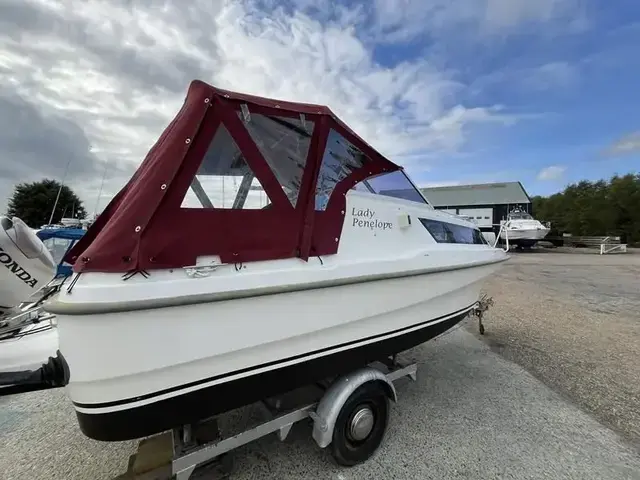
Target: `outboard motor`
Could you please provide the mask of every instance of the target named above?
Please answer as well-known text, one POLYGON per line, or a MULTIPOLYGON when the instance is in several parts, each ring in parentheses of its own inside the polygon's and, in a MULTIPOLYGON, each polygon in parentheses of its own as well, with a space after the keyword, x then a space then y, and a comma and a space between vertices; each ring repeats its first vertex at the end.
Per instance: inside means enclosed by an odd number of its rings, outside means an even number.
POLYGON ((17 217, 9 218, 0 215, 0 318, 15 307, 26 301, 39 290, 50 282, 55 276, 57 267, 49 251, 33 230, 17 217))
MULTIPOLYGON (((19 313, 21 304, 26 303, 55 277, 57 266, 48 250, 32 229, 19 219, 0 216, 0 327, 10 328, 12 320, 21 317, 19 313)), ((69 371, 63 356, 58 350, 55 357, 49 356, 48 360, 44 359, 40 367, 32 370, 5 371, 0 364, 0 396, 9 395, 31 391, 62 387, 68 383, 69 371)))

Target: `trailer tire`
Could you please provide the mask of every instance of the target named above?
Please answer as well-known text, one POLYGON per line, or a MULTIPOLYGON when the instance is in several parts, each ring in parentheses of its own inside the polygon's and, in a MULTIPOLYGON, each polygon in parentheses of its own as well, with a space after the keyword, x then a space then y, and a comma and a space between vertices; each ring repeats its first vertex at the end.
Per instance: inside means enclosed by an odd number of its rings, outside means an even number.
POLYGON ((346 466, 353 466, 370 458, 380 445, 385 434, 389 415, 389 400, 383 384, 379 381, 371 381, 362 385, 354 391, 344 404, 336 420, 332 437, 332 456, 339 465, 346 466), (373 422, 368 433, 368 424, 373 422))

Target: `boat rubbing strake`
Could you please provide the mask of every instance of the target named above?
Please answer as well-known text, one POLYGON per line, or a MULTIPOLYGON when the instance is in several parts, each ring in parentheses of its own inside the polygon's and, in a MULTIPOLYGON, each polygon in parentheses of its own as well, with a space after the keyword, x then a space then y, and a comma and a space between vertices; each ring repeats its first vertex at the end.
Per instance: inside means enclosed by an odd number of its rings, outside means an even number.
POLYGON ((434 210, 402 170, 363 141, 326 107, 273 100, 225 91, 195 80, 190 86, 185 103, 126 186, 116 196, 66 258, 74 264, 74 277, 47 309, 57 315, 61 351, 71 373, 68 389, 84 433, 95 439, 115 441, 145 436, 202 419, 389 356, 429 340, 462 320, 478 300, 482 280, 496 270, 506 253, 488 245, 475 225, 434 210))

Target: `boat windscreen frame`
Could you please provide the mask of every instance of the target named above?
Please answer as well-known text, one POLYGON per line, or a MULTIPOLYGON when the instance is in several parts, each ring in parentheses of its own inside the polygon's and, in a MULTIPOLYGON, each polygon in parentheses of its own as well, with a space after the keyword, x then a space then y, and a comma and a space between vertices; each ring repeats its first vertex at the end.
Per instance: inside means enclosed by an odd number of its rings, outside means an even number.
POLYGON ((529 213, 523 210, 518 209, 508 213, 507 216, 507 220, 535 220, 535 218, 529 213))

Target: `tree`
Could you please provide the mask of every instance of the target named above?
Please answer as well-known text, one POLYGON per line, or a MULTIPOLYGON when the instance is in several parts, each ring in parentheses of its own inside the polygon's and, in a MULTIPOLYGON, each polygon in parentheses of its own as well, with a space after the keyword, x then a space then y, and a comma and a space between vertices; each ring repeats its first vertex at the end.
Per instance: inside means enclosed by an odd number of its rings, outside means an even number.
POLYGON ((37 228, 49 222, 59 189, 60 193, 53 217, 52 223, 59 223, 63 217, 70 217, 84 219, 86 215, 82 202, 76 194, 68 187, 59 183, 55 180, 45 179, 38 182, 17 184, 8 203, 7 216, 15 216, 20 218, 32 228, 37 228))
POLYGON ((561 192, 548 197, 537 196, 532 198, 534 215, 540 220, 551 222, 553 235, 568 233, 575 235, 611 235, 620 236, 622 242, 631 244, 640 243, 640 174, 628 174, 623 176, 613 176, 609 181, 601 180, 595 182, 583 181, 569 185, 561 192))

